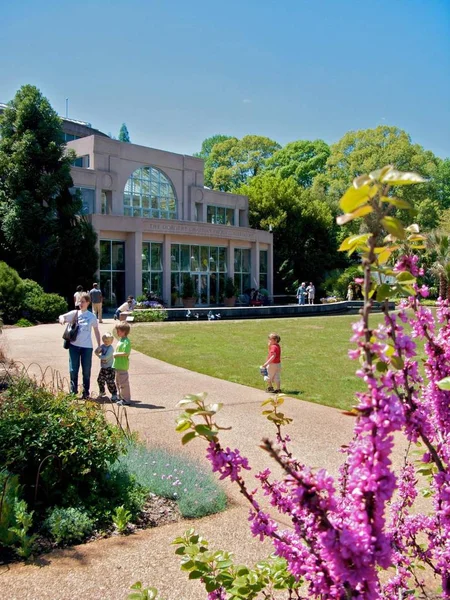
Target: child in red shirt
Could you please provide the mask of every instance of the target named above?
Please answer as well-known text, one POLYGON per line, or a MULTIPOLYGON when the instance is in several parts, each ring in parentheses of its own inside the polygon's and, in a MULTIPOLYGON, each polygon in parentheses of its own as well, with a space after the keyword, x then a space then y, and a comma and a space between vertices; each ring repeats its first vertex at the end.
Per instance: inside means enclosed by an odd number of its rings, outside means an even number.
POLYGON ((281 366, 281 348, 279 344, 281 339, 279 335, 275 333, 271 333, 268 338, 268 357, 266 361, 261 367, 267 367, 268 375, 268 392, 279 393, 281 392, 281 382, 280 378, 281 366))

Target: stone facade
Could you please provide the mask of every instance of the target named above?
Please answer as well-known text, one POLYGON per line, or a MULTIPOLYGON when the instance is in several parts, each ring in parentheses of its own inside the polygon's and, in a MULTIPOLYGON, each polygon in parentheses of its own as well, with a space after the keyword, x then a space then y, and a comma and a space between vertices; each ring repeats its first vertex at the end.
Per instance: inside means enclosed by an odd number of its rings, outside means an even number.
POLYGON ((120 302, 127 295, 137 296, 150 287, 161 295, 168 306, 174 306, 179 300, 183 277, 188 274, 193 277, 198 291, 197 305, 220 305, 223 299, 223 283, 225 277, 233 277, 241 293, 245 287, 266 287, 272 295, 273 241, 271 233, 253 229, 248 227, 248 200, 245 196, 215 191, 204 187, 203 160, 192 157, 121 142, 100 135, 91 135, 70 142, 66 145, 77 153, 79 166, 72 167, 73 186, 79 189, 86 202, 85 213, 97 232, 101 257, 99 280, 111 302, 120 302), (168 199, 158 197, 158 192, 152 191, 152 180, 142 181, 150 172, 168 199))

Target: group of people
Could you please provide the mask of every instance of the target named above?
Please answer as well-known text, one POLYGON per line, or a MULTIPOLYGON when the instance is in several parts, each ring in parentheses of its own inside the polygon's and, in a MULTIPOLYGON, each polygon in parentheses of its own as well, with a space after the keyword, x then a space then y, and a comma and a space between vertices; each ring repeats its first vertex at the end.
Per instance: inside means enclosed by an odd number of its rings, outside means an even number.
POLYGON ((299 287, 296 294, 298 301, 298 305, 305 305, 307 300, 307 304, 314 304, 315 294, 315 287, 313 283, 314 282, 310 282, 308 286, 304 281, 299 287))
POLYGON ((100 359, 100 369, 97 381, 99 388, 99 396, 105 396, 105 384, 111 395, 111 400, 120 405, 130 405, 131 396, 128 371, 131 346, 128 336, 130 331, 130 323, 121 321, 115 325, 115 329, 118 341, 115 351, 112 345, 114 340, 112 333, 105 333, 100 340, 99 323, 102 323, 102 297, 98 285, 94 283, 93 288, 89 293, 83 291, 80 285, 74 295, 75 309, 59 316, 59 322, 63 325, 70 324, 78 329, 75 339, 71 340, 68 347, 69 357, 70 391, 74 394, 78 394, 78 381, 79 371, 81 365, 83 386, 82 399, 90 398, 90 384, 93 353, 100 359), (94 352, 92 340, 92 331, 96 340, 97 346, 94 352), (87 309, 92 301, 92 312, 87 309))

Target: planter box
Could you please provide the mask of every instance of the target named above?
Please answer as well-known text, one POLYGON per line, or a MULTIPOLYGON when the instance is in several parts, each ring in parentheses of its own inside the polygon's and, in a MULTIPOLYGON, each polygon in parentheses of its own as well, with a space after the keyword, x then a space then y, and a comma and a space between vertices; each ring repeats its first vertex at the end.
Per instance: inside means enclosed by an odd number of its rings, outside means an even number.
POLYGON ((224 306, 227 307, 234 307, 236 303, 236 297, 232 296, 234 297, 228 298, 224 297, 224 306))
POLYGON ((183 298, 182 300, 184 309, 185 308, 194 308, 195 306, 196 298, 194 297, 190 297, 188 298, 183 298))

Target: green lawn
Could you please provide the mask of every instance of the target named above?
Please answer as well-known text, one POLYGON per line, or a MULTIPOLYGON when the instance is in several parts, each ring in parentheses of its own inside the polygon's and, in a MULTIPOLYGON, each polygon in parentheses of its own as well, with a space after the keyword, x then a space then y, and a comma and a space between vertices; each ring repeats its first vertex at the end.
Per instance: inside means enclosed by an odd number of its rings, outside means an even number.
MULTIPOLYGON (((264 383, 258 369, 267 357, 267 335, 273 331, 281 335, 282 359, 282 391, 288 395, 313 402, 348 410, 354 403, 353 396, 355 391, 363 389, 362 384, 354 374, 359 364, 347 357, 348 348, 355 346, 348 341, 351 336, 351 325, 359 316, 342 316, 312 317, 239 321, 210 321, 171 323, 141 323, 133 325, 131 337, 133 348, 153 357, 190 370, 257 388, 264 389, 264 383)), ((371 325, 379 322, 381 315, 373 315, 371 325)), ((195 392, 187 389, 186 393, 195 392)))

